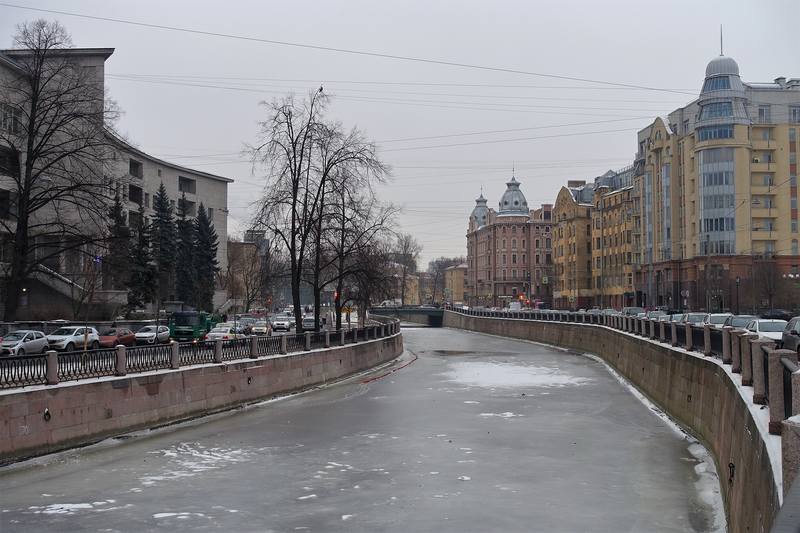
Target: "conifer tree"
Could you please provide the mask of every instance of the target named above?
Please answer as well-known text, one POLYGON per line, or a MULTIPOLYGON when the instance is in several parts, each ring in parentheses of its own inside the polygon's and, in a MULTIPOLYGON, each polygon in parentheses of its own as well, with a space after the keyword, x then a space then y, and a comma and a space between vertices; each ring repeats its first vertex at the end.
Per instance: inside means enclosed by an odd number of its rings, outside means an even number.
POLYGON ((176 229, 173 214, 173 207, 168 196, 166 188, 162 181, 156 194, 153 199, 154 214, 151 226, 151 243, 152 255, 156 271, 157 291, 156 295, 160 301, 168 299, 175 294, 174 287, 174 278, 176 254, 176 229))
POLYGON ((215 282, 215 275, 218 269, 217 255, 218 239, 216 232, 203 204, 201 203, 198 209, 198 213, 194 223, 196 232, 195 261, 195 269, 196 273, 195 284, 196 305, 199 310, 212 311, 215 282))
POLYGON ((194 222, 186 219, 186 200, 184 193, 178 205, 176 224, 177 235, 176 244, 176 262, 177 266, 175 274, 176 298, 188 305, 195 306, 194 292, 196 275, 194 258, 196 242, 196 234, 194 222))
POLYGON ((155 293, 155 288, 156 271, 152 259, 150 247, 150 229, 147 223, 143 206, 140 206, 138 223, 135 229, 135 243, 131 248, 129 261, 130 265, 130 273, 128 285, 128 305, 130 309, 140 308, 152 301, 155 293))
POLYGON ((108 283, 107 288, 118 289, 124 287, 128 281, 129 273, 129 252, 131 245, 131 231, 126 222, 122 204, 118 195, 115 195, 114 202, 109 211, 109 224, 107 246, 107 254, 103 259, 103 266, 104 276, 108 283))

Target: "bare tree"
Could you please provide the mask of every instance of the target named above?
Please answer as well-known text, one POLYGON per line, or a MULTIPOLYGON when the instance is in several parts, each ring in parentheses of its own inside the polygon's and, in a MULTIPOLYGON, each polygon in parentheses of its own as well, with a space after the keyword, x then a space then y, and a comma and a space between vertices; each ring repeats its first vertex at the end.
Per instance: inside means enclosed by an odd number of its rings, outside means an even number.
POLYGON ((230 298, 241 298, 245 312, 249 312, 251 308, 262 297, 263 291, 262 259, 256 243, 246 243, 229 238, 227 247, 228 265, 226 271, 220 274, 222 285, 228 292, 230 298))
POLYGON ((773 300, 780 290, 781 278, 775 259, 754 260, 753 269, 753 274, 757 282, 758 293, 760 300, 757 307, 763 306, 763 302, 766 301, 768 310, 773 308, 773 300))
POLYGON ((411 234, 398 234, 394 250, 395 262, 400 266, 401 274, 400 293, 401 305, 405 305, 406 288, 408 273, 416 273, 417 263, 422 247, 411 234))
POLYGON ((59 23, 37 20, 19 26, 14 41, 14 50, 8 53, 13 61, 9 75, 1 79, 0 103, 3 119, 0 129, 0 188, 10 191, 10 208, 6 218, 0 216, 0 228, 13 236, 13 252, 5 287, 5 320, 13 320, 17 313, 21 289, 34 272, 44 265, 58 263, 68 252, 85 257, 89 245, 102 243, 105 214, 110 201, 104 175, 113 150, 106 128, 109 121, 116 117, 116 108, 105 101, 103 82, 96 69, 83 66, 69 50, 72 45, 69 34, 59 23))
POLYGON ((430 276, 431 292, 431 303, 436 303, 437 292, 441 292, 444 297, 444 273, 447 268, 463 263, 466 259, 462 256, 453 258, 441 257, 435 259, 429 262, 428 267, 428 272, 430 276))

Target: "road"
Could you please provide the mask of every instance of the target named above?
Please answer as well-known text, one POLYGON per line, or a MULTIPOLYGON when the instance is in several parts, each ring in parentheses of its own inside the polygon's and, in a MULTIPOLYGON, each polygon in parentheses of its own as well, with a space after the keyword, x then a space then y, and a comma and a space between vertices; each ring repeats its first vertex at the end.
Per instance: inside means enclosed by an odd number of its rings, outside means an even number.
POLYGON ((705 496, 719 490, 712 475, 697 476, 708 465, 689 452, 690 444, 617 381, 598 361, 539 345, 447 329, 418 328, 405 330, 406 353, 387 376, 386 369, 315 391, 169 429, 102 443, 0 470, 0 531, 191 531, 202 530, 253 531, 435 531, 439 532, 536 531, 711 531, 724 526, 724 519, 705 496))

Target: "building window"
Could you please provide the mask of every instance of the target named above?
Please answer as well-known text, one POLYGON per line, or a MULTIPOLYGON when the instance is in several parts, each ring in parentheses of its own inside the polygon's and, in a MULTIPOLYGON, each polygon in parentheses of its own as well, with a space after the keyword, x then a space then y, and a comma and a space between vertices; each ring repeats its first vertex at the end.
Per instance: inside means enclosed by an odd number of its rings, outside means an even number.
POLYGON ((760 105, 758 108, 758 123, 771 123, 771 109, 769 105, 760 105))
POLYGON ((20 109, 4 103, 0 109, 0 129, 14 135, 20 135, 22 132, 22 114, 20 109))
POLYGON ((733 125, 723 125, 721 126, 714 126, 699 128, 697 130, 697 141, 703 141, 721 139, 733 138, 733 125))
POLYGON ((160 169, 157 169, 157 173, 158 177, 161 177, 162 175, 162 169, 158 168, 160 169))
POLYGON ((791 243, 791 251, 792 255, 797 256, 798 254, 798 241, 794 238, 791 243))
POLYGON ((178 206, 179 210, 183 210, 186 217, 196 217, 196 203, 182 198, 178 200, 178 206))
POLYGON ((789 106, 789 122, 794 124, 800 123, 800 106, 789 106))
POLYGON ((512 249, 516 249, 517 247, 517 241, 516 239, 512 239, 512 249))
POLYGON ((502 256, 502 264, 505 265, 506 263, 506 256, 504 253, 502 256))
POLYGON ((11 212, 11 191, 7 190, 0 189, 0 219, 9 219, 11 212))
POLYGON ((726 76, 721 76, 719 77, 714 77, 706 80, 702 89, 702 92, 705 92, 721 90, 726 90, 730 89, 730 79, 726 76))
POLYGON ((143 178, 143 167, 142 163, 130 158, 129 163, 129 175, 139 178, 143 178))
POLYGON ((714 102, 709 104, 702 106, 700 113, 700 120, 704 120, 718 118, 731 117, 733 114, 731 102, 714 102))
POLYGON ((145 207, 150 207, 150 195, 149 193, 145 193, 144 196, 144 203, 145 207))
POLYGON ((128 196, 131 202, 135 203, 141 206, 143 203, 144 197, 142 188, 133 185, 129 185, 129 189, 128 196))
POLYGON ((207 216, 209 220, 209 221, 213 222, 214 218, 214 208, 207 208, 207 216))
POLYGON ((194 194, 196 193, 196 180, 192 179, 181 176, 179 176, 178 181, 178 188, 179 192, 194 194))

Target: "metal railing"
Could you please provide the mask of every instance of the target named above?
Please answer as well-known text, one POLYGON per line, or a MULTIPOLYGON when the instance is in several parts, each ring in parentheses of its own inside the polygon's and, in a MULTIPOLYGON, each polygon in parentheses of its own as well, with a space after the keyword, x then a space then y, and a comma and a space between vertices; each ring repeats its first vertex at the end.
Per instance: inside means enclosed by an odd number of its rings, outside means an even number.
POLYGON ((306 347, 306 334, 254 337, 224 341, 204 341, 148 345, 129 347, 120 346, 106 349, 66 352, 49 351, 43 354, 7 357, 0 357, 0 389, 16 388, 34 385, 55 384, 64 381, 128 374, 250 358, 296 353, 312 349, 325 348, 327 339, 332 347, 391 336, 400 332, 399 320, 389 319, 383 321, 372 321, 367 328, 313 332, 308 333, 310 347, 306 347))
POLYGON ((104 349, 75 352, 58 353, 58 375, 59 381, 63 381, 105 376, 114 375, 116 368, 116 357, 117 351, 116 348, 104 349))

